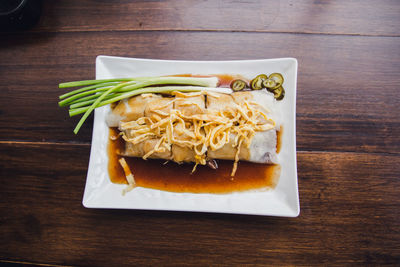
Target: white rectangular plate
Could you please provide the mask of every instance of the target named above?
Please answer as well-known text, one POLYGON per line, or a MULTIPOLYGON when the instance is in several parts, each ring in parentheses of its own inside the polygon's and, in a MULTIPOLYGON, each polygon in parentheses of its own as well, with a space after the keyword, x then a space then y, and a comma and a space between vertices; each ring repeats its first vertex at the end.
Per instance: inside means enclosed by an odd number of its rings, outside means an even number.
POLYGON ((125 185, 114 184, 110 182, 107 166, 108 162, 107 147, 109 130, 105 122, 105 117, 110 107, 106 106, 95 110, 94 124, 90 159, 87 178, 83 200, 83 205, 88 208, 107 208, 186 211, 230 213, 277 216, 296 217, 300 213, 297 178, 295 127, 296 107, 297 60, 293 58, 233 61, 189 61, 155 60, 102 56, 98 56, 96 60, 96 79, 184 74, 240 74, 247 78, 254 77, 261 73, 269 74, 275 72, 282 73, 285 79, 284 86, 286 93, 285 98, 278 102, 281 110, 283 130, 281 150, 279 154, 279 161, 282 169, 278 184, 273 190, 256 192, 241 192, 226 194, 206 194, 176 193, 144 188, 136 188, 122 197, 121 193, 125 185))

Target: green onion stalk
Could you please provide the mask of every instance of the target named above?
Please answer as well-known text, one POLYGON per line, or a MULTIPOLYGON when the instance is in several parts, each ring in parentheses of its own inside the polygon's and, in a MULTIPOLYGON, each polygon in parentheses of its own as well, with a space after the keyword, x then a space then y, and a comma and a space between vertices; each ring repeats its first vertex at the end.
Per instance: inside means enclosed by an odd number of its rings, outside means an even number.
POLYGON ((190 92, 203 90, 207 87, 212 90, 217 90, 218 78, 214 77, 205 78, 191 77, 142 77, 138 78, 127 78, 113 79, 91 80, 69 82, 59 84, 59 88, 82 87, 59 96, 60 101, 58 103, 60 107, 69 106, 69 115, 73 116, 84 113, 74 130, 74 133, 77 134, 85 121, 95 108, 110 104, 121 100, 127 98, 141 94, 150 93, 170 93, 174 91, 190 92))

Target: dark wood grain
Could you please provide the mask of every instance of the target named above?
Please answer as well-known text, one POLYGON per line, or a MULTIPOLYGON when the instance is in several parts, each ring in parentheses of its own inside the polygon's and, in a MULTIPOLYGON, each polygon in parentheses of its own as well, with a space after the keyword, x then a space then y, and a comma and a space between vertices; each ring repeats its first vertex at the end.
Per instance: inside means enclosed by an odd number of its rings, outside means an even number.
POLYGON ((0 260, 0 263, 2 267, 38 267, 42 266, 55 267, 67 267, 66 265, 52 264, 35 263, 29 262, 20 261, 10 260, 0 260))
POLYGON ((387 188, 399 188, 400 160, 398 156, 358 153, 298 153, 298 171, 302 211, 299 218, 279 218, 214 214, 140 211, 128 210, 95 210, 83 208, 81 202, 84 187, 90 146, 86 145, 70 145, 29 143, 0 143, 0 149, 3 159, 0 163, 1 176, 0 231, 2 238, 0 242, 0 258, 6 260, 24 259, 29 262, 44 262, 52 264, 109 266, 124 265, 157 265, 167 263, 197 265, 239 265, 243 264, 300 265, 358 265, 396 264, 400 259, 399 241, 400 237, 400 200, 396 191, 388 191, 387 188))
POLYGON ((41 21, 30 31, 0 34, 0 266, 142 266, 155 265, 240 266, 244 265, 275 266, 398 266, 400 262, 400 115, 400 15, 400 6, 397 0, 312 1, 300 0, 202 1, 188 0, 144 1, 44 0, 41 21), (220 214, 151 211, 86 209, 81 205, 90 151, 92 119, 88 121, 77 136, 71 132, 79 118, 69 118, 66 110, 58 107, 56 97, 65 91, 57 88, 58 82, 94 78, 96 56, 100 54, 131 57, 198 60, 217 60, 295 57, 299 63, 297 95, 297 156, 301 212, 299 218, 285 218, 220 214))
POLYGON ((284 0, 277 1, 269 0, 236 1, 232 0, 206 1, 187 0, 149 1, 51 1, 44 1, 44 10, 42 19, 35 30, 40 31, 83 31, 170 30, 185 31, 189 30, 234 31, 249 31, 272 32, 345 34, 364 35, 382 35, 399 36, 400 20, 400 6, 396 0, 373 1, 375 0, 339 1, 302 1, 284 0))
POLYGON ((166 32, 154 34, 150 32, 128 32, 124 33, 67 33, 45 34, 10 34, 7 39, 1 46, 0 79, 7 82, 0 83, 0 90, 6 97, 0 98, 0 140, 24 140, 35 141, 80 142, 88 143, 91 139, 91 121, 87 122, 78 136, 71 134, 78 118, 69 118, 65 109, 57 108, 57 96, 66 91, 57 88, 58 82, 94 78, 95 57, 100 54, 150 58, 214 60, 233 59, 247 59, 285 57, 296 57, 299 62, 299 68, 297 100, 297 145, 300 150, 317 150, 397 153, 400 148, 400 98, 398 93, 400 77, 397 73, 400 68, 400 49, 398 38, 380 37, 363 37, 280 34, 240 33, 190 33, 166 32))

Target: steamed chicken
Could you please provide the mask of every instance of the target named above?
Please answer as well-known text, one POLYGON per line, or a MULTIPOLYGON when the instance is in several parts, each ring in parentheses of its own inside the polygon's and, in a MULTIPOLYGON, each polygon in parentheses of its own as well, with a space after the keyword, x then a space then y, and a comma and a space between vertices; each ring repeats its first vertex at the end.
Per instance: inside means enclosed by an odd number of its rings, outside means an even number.
POLYGON ((217 159, 234 160, 231 176, 235 174, 238 161, 242 160, 259 163, 276 163, 277 159, 276 151, 277 133, 279 129, 278 114, 273 112, 275 103, 274 96, 263 90, 257 91, 245 91, 226 94, 207 92, 193 92, 189 93, 175 92, 168 96, 157 94, 143 94, 121 101, 111 110, 106 119, 108 127, 118 127, 125 144, 124 150, 120 152, 122 156, 163 159, 173 161, 178 163, 193 162, 195 171, 197 165, 205 165, 209 160, 217 159))

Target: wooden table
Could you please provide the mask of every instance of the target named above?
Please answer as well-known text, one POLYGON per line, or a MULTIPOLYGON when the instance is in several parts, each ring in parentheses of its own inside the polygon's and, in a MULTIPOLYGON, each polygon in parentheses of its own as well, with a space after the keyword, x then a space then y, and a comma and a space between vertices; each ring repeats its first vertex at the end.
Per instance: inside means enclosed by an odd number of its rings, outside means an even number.
POLYGON ((119 266, 126 265, 263 265, 400 265, 400 259, 400 35, 400 3, 394 0, 316 1, 229 1, 170 0, 166 1, 49 1, 44 1, 42 19, 33 29, 23 32, 0 33, 0 168, 1 176, 0 197, 0 263, 25 264, 119 266), (299 63, 297 107, 297 156, 301 213, 298 218, 287 218, 199 213, 87 209, 81 205, 90 150, 92 120, 85 124, 77 137, 71 132, 78 119, 69 119, 66 110, 57 107, 58 82, 94 78, 96 56, 101 54, 130 57, 199 60, 217 60, 295 57, 299 63))

